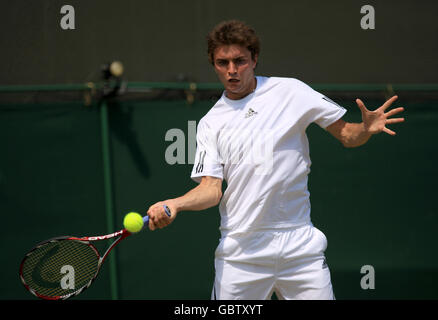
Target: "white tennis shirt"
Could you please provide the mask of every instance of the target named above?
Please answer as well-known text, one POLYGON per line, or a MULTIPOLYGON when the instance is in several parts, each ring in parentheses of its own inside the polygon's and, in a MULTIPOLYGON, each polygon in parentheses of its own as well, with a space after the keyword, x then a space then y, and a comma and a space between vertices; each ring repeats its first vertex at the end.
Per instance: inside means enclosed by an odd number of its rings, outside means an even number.
POLYGON ((294 227, 310 223, 310 202, 307 184, 311 164, 306 129, 313 121, 324 129, 342 117, 346 110, 299 80, 291 78, 265 77, 257 76, 257 86, 254 92, 239 100, 229 100, 223 92, 222 96, 207 114, 199 121, 197 129, 197 148, 195 161, 191 176, 198 183, 204 175, 220 178, 226 181, 227 185, 219 206, 221 221, 220 229, 223 235, 233 233, 244 233, 252 230, 271 229, 294 227))

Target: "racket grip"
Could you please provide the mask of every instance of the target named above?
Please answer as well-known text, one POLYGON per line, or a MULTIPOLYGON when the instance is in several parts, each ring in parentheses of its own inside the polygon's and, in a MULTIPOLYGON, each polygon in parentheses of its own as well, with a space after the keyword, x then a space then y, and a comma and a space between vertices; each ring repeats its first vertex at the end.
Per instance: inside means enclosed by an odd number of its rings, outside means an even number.
MULTIPOLYGON (((144 226, 147 226, 149 223, 149 216, 147 215, 146 214, 143 218, 144 226)), ((170 218, 171 214, 170 210, 167 205, 163 205, 163 207, 166 213, 170 218)))

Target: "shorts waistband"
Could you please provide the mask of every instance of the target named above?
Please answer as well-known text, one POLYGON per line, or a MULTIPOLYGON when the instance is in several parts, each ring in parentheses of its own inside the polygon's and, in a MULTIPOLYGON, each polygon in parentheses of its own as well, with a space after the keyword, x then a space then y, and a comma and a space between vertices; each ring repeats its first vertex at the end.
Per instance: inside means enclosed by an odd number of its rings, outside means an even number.
POLYGON ((252 228, 241 230, 238 229, 234 230, 220 230, 221 234, 221 237, 234 236, 245 235, 250 233, 267 232, 280 232, 291 231, 307 226, 313 227, 313 226, 312 222, 308 221, 305 222, 291 225, 287 226, 267 227, 252 228))

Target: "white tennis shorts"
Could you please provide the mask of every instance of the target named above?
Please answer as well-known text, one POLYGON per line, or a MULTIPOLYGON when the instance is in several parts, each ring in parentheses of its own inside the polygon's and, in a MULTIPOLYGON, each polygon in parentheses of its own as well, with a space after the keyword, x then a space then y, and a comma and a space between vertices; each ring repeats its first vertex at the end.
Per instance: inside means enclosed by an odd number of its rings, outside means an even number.
POLYGON ((326 262, 324 253, 327 247, 327 239, 321 231, 312 225, 307 225, 293 229, 266 230, 222 237, 215 253, 215 278, 211 299, 230 300, 236 299, 249 300, 262 300, 271 299, 273 292, 281 299, 331 300, 335 299, 331 282, 330 272, 326 262))

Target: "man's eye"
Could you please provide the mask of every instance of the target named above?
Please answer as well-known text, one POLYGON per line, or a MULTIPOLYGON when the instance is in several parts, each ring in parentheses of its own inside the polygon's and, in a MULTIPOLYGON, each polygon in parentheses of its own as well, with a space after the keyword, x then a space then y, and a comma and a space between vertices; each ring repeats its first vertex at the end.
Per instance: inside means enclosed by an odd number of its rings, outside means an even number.
POLYGON ((245 63, 247 61, 244 59, 236 59, 235 64, 237 65, 241 65, 245 63))
POLYGON ((218 60, 217 63, 219 66, 225 66, 229 63, 226 61, 222 60, 218 60))

